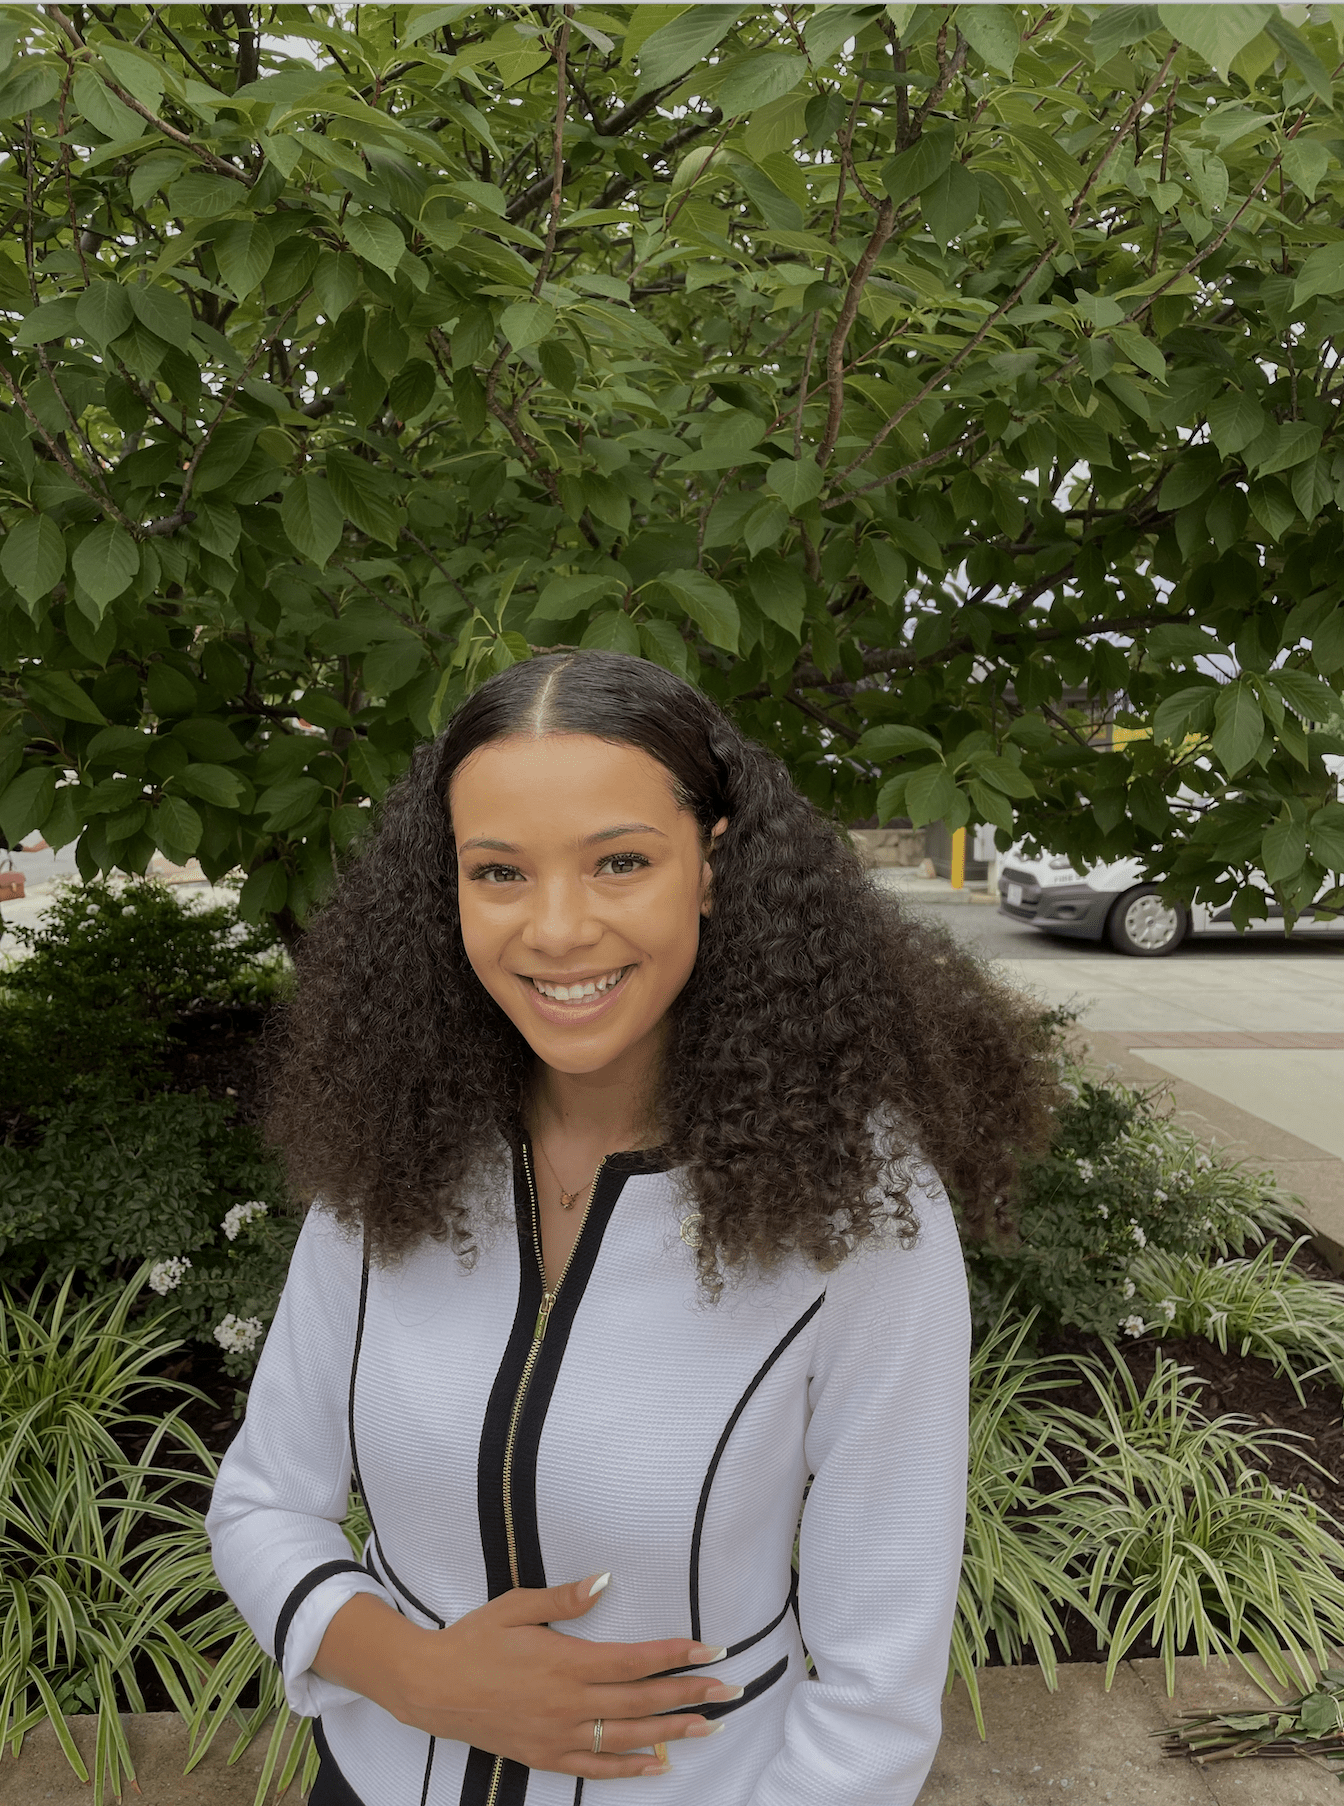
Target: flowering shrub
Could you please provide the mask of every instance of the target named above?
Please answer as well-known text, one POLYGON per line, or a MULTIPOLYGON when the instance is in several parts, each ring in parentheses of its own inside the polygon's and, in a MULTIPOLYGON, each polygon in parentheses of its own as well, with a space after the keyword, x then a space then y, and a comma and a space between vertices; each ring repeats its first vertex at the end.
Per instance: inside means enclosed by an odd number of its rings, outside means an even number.
MULTIPOLYGON (((1021 1311, 1037 1306, 1043 1329, 1071 1326, 1094 1333, 1139 1335, 1150 1325, 1135 1301, 1134 1269, 1148 1251, 1208 1257, 1238 1252, 1288 1224, 1272 1174, 1237 1163, 1214 1162, 1197 1139, 1172 1121, 1157 1092, 1137 1090, 1086 1070, 1069 1056, 1060 1057, 1064 1098, 1050 1152, 1027 1168, 1017 1212, 1017 1232, 1009 1243, 967 1250, 976 1325, 990 1323, 1011 1291, 1021 1311)), ((1161 1300, 1153 1307, 1164 1321, 1170 1320, 1161 1300)))

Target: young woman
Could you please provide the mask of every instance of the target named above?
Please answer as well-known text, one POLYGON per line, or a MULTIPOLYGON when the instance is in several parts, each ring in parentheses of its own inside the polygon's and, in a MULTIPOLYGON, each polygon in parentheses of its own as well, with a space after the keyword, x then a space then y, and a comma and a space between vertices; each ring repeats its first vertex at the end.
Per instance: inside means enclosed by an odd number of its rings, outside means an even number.
POLYGON ((313 1806, 562 1806, 660 1797, 679 1806, 911 1806, 935 1751, 964 1532, 969 1331, 965 1275, 947 1185, 972 1229, 1010 1192, 1015 1153, 1040 1142, 1049 1099, 1031 1015, 943 934, 907 920, 868 883, 845 839, 704 695, 650 663, 597 652, 536 658, 485 683, 387 798, 376 833, 306 937, 275 1088, 271 1129, 311 1210, 207 1521, 220 1578, 282 1670, 292 1707, 315 1718, 322 1765, 313 1806), (340 1531, 352 1476, 372 1521, 361 1564, 340 1531))

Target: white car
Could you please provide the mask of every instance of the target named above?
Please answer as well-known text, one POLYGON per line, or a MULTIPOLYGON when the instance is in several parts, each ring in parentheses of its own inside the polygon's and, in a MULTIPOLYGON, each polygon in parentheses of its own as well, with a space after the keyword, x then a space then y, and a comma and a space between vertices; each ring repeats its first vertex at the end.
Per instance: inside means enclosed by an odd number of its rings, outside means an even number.
MULTIPOLYGON (((1141 957, 1157 957, 1172 953, 1188 936, 1283 935, 1283 909, 1271 895, 1267 897, 1269 916, 1240 932, 1232 922, 1230 905, 1170 905, 1164 902, 1156 885, 1144 879, 1139 860, 1129 858, 1076 870, 1067 856, 1049 854, 1029 860, 1018 842, 1000 857, 998 876, 999 912, 1059 936, 1105 942, 1118 952, 1141 957)), ((1293 935, 1344 935, 1344 917, 1317 918, 1307 913, 1296 922, 1293 935)))

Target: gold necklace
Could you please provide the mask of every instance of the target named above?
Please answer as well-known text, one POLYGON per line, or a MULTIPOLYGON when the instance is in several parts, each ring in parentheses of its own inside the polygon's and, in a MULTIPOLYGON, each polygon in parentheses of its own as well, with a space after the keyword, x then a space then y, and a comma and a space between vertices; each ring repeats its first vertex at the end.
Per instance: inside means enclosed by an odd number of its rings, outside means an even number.
POLYGON ((534 1144, 554 1177, 560 1192, 560 1205, 563 1210, 570 1210, 584 1194, 582 1189, 570 1193, 565 1189, 543 1144, 538 1140, 534 1144))

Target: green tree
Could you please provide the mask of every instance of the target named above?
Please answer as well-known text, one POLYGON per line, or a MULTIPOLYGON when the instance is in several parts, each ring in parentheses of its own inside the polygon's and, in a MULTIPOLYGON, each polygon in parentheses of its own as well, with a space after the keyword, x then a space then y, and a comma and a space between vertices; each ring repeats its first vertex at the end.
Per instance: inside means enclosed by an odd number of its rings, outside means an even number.
POLYGON ((1339 8, 1294 26, 1276 6, 834 6, 2 7, 0 349, 0 833, 76 844, 86 874, 196 854, 209 875, 245 870, 244 908, 293 932, 387 783, 474 682, 549 645, 613 646, 687 672, 786 758, 805 790, 839 817, 988 822, 1084 859, 1137 853, 1178 888, 1256 914, 1265 872, 1291 918, 1344 868, 1344 813, 1322 755, 1344 751, 1338 337, 1344 330, 1339 8), (1093 730, 1106 712, 1139 736, 1110 751, 1093 730))

